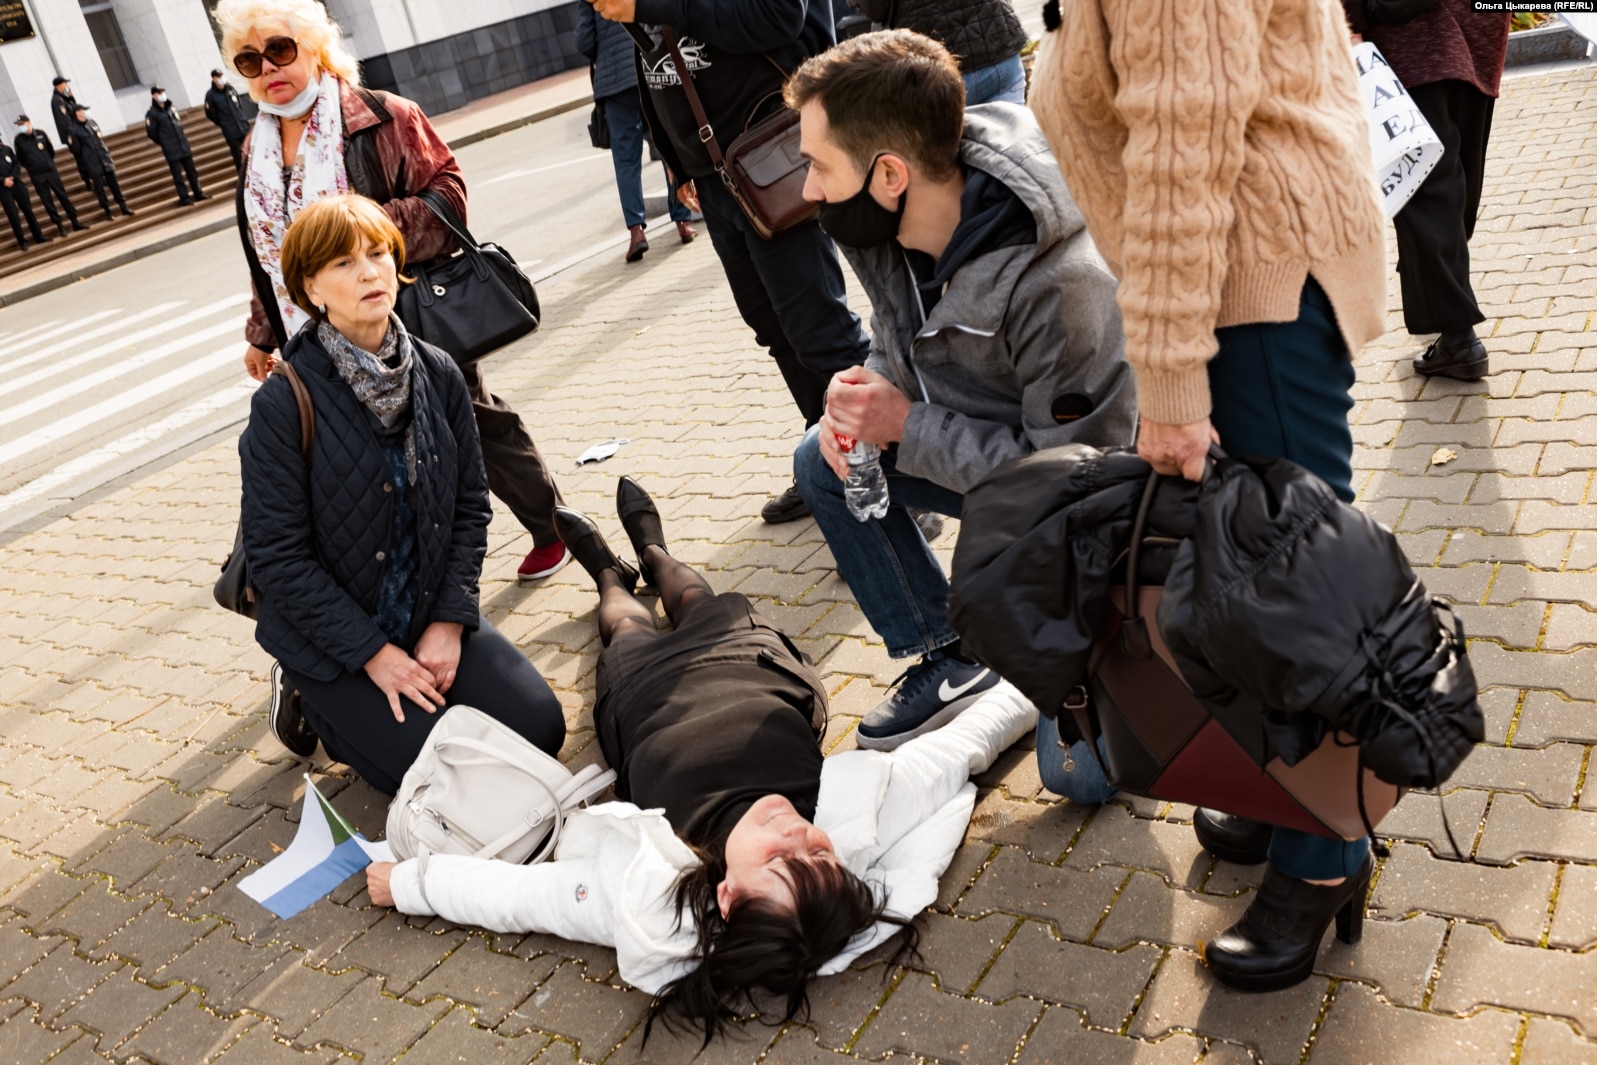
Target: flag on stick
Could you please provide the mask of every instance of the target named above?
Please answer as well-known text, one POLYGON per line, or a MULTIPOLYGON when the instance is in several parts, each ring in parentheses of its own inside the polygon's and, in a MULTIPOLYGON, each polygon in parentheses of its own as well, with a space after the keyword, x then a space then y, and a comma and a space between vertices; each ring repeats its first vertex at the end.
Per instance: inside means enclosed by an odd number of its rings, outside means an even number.
POLYGON ((395 857, 387 842, 369 843, 336 811, 305 774, 306 788, 298 831, 286 851, 238 883, 240 890, 282 919, 292 917, 326 895, 340 883, 373 861, 395 861, 395 857))

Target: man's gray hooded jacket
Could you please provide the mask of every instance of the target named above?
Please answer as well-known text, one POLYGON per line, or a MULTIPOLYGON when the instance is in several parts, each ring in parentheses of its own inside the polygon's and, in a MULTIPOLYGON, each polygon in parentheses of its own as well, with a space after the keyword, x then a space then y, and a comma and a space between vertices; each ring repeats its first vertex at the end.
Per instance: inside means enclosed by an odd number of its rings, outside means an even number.
POLYGON ((872 303, 872 348, 865 367, 889 378, 913 403, 897 453, 897 471, 964 493, 1004 461, 1046 448, 1079 441, 1100 448, 1131 445, 1135 431, 1135 384, 1124 354, 1122 323, 1115 296, 1117 285, 1086 231, 1084 220, 1063 182, 1056 161, 1030 111, 1014 104, 994 103, 968 109, 960 154, 962 163, 1002 181, 1030 210, 1036 226, 1036 242, 998 248, 976 256, 954 271, 939 301, 926 317, 905 252, 896 242, 869 249, 843 249, 872 303))

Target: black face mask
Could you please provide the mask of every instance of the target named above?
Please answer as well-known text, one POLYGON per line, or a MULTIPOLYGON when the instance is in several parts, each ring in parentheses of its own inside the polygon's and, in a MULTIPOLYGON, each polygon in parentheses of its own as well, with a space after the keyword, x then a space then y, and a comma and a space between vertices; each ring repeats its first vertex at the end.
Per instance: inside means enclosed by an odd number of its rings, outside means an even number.
POLYGON ((896 210, 890 210, 881 206, 871 195, 870 187, 879 155, 872 160, 860 191, 849 199, 836 203, 826 202, 819 205, 819 223, 822 229, 838 243, 851 248, 868 248, 888 243, 896 238, 907 199, 907 191, 899 196, 896 210))

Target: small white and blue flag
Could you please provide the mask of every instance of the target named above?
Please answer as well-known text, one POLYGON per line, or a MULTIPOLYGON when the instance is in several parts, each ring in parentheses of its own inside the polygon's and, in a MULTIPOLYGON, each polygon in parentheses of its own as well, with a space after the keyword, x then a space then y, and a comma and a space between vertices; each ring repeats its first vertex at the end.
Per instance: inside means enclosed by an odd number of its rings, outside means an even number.
POLYGON ((387 842, 367 842, 332 806, 306 774, 307 785, 297 834, 283 853, 237 884, 241 890, 280 918, 289 919, 332 891, 337 885, 372 862, 396 860, 387 842))

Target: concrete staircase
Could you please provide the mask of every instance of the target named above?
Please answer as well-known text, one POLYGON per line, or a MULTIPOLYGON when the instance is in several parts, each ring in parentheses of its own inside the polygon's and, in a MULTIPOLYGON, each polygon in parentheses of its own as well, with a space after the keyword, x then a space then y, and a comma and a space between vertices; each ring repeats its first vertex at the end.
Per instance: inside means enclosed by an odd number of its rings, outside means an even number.
MULTIPOLYGON (((45 235, 56 239, 44 245, 31 245, 26 253, 18 252, 8 225, 0 215, 0 277, 20 269, 29 269, 167 222, 194 208, 180 206, 166 163, 158 145, 147 138, 142 124, 104 138, 116 165, 118 179, 129 206, 137 213, 131 218, 123 218, 111 200, 115 220, 107 223, 93 194, 85 188, 71 153, 59 145, 55 162, 82 222, 92 228, 87 232, 73 232, 68 225, 69 238, 63 239, 57 234, 32 187, 28 185, 30 203, 45 235)), ((181 112, 203 189, 213 202, 233 200, 237 177, 225 141, 217 127, 205 119, 202 107, 181 112)))

